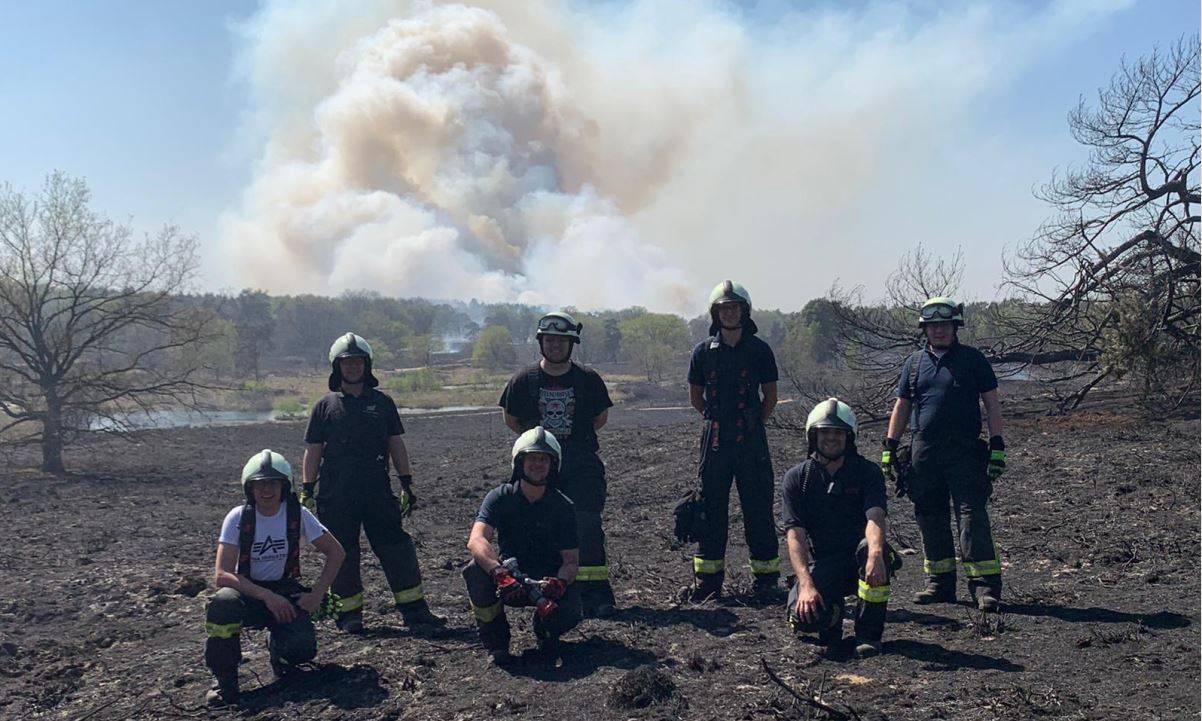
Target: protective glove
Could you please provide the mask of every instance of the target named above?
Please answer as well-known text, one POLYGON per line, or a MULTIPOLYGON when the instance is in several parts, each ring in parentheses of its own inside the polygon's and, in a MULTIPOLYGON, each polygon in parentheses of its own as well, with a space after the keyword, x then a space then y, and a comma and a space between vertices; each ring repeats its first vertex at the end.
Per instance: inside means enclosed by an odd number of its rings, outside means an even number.
POLYGON ((995 480, 1003 474, 1006 466, 1005 461, 1005 443, 1001 435, 995 435, 990 438, 989 445, 990 451, 987 469, 988 476, 991 480, 995 480))
POLYGON ((398 479, 402 488, 400 499, 400 506, 402 517, 409 517, 415 508, 417 507, 418 499, 412 488, 412 474, 398 475, 398 479))
POLYGON ((513 575, 503 566, 498 566, 489 573, 497 587, 497 591, 501 601, 506 604, 516 604, 528 600, 525 590, 513 575))
POLYGON ((314 496, 315 484, 302 484, 301 492, 297 497, 302 506, 307 509, 312 513, 316 513, 316 501, 314 496))
POLYGON ((883 450, 882 451, 880 464, 883 472, 888 479, 896 484, 897 476, 897 463, 896 454, 899 447, 899 440, 886 437, 882 443, 883 450))
POLYGON ((567 588, 567 582, 560 578, 556 577, 545 577, 542 581, 542 591, 544 596, 552 600, 558 600, 562 598, 567 588))

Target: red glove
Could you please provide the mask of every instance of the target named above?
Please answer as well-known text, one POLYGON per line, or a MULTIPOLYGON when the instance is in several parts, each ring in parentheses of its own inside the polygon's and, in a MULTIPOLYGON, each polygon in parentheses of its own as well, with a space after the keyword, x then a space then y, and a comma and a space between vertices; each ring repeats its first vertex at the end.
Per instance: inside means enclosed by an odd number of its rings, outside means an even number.
POLYGON ((525 590, 513 575, 504 566, 497 566, 490 574, 497 587, 497 591, 501 601, 506 604, 514 604, 528 600, 525 590))
POLYGON ((560 578, 556 577, 545 577, 542 582, 543 588, 543 595, 552 600, 558 600, 562 598, 567 588, 567 582, 560 578))

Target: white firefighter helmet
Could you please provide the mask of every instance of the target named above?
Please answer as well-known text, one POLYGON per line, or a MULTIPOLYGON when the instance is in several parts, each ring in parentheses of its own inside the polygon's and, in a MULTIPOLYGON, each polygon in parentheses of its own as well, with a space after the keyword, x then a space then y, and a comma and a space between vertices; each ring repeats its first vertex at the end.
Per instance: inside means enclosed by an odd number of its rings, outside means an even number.
POLYGON ((269 449, 265 449, 250 458, 244 466, 241 476, 241 482, 244 493, 248 499, 252 497, 252 490, 251 485, 254 481, 262 479, 277 479, 283 482, 281 496, 285 496, 290 493, 293 475, 292 468, 283 455, 269 449))

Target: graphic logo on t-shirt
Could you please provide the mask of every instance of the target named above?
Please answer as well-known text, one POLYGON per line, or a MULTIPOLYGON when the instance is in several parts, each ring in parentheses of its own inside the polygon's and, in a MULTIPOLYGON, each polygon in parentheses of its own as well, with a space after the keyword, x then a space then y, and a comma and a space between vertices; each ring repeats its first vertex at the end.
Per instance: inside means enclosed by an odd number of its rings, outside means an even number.
POLYGON ((539 409, 543 427, 561 439, 570 436, 575 408, 574 388, 570 388, 554 390, 543 388, 539 389, 539 409))
POLYGON ((269 553, 277 553, 286 549, 286 540, 282 538, 278 539, 274 539, 268 534, 263 541, 252 544, 252 551, 254 555, 261 557, 269 553))

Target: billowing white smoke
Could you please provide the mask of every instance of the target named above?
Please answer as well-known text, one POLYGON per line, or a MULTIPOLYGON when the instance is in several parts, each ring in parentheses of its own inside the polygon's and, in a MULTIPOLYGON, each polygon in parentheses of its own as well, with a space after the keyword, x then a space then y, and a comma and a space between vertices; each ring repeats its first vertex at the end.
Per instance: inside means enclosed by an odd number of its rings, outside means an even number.
MULTIPOLYGON (((595 4, 558 0, 477 0, 468 4, 400 0, 269 2, 244 28, 244 69, 256 103, 247 130, 264 143, 254 177, 239 206, 222 217, 222 243, 247 283, 278 292, 331 292, 368 288, 388 295, 511 300, 586 308, 632 306, 696 314, 709 287, 727 276, 748 284, 759 306, 794 308, 825 291, 836 277, 849 284, 880 282, 901 252, 920 241, 938 247, 975 243, 992 249, 1029 232, 1034 222, 1000 210, 1047 173, 1046 157, 1017 184, 993 167, 1014 163, 1015 146, 995 141, 993 119, 973 115, 974 103, 1000 89, 1041 53, 1087 31, 1093 21, 1130 2, 1061 0, 1035 10, 1021 5, 872 3, 760 14, 717 0, 644 0, 595 4), (968 188, 996 203, 995 218, 982 223, 980 204, 952 202, 968 188)), ((994 252, 985 266, 969 264, 974 277, 997 276, 994 252)))
POLYGON ((511 38, 498 15, 477 7, 420 5, 360 39, 339 55, 335 87, 313 107, 313 134, 299 132, 299 142, 277 136, 295 132, 295 125, 272 130, 268 152, 238 214, 225 217, 224 233, 253 283, 283 292, 329 292, 347 289, 373 289, 389 295, 500 300, 593 307, 641 302, 660 308, 680 308, 696 293, 657 247, 643 242, 611 197, 598 190, 588 170, 590 121, 575 112, 553 66, 511 38))

